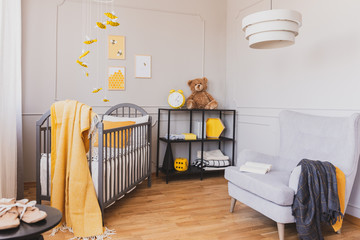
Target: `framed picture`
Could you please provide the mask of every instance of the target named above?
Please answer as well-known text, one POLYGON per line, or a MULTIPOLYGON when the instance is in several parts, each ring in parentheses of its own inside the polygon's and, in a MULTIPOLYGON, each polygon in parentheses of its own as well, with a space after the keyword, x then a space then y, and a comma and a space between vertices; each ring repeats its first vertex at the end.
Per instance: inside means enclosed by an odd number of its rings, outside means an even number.
POLYGON ((108 90, 125 90, 125 67, 109 67, 108 70, 108 90))
POLYGON ((135 77, 138 78, 151 78, 151 56, 147 55, 136 55, 135 58, 135 77))
POLYGON ((108 58, 111 59, 125 59, 125 36, 121 36, 109 35, 108 38, 108 58))

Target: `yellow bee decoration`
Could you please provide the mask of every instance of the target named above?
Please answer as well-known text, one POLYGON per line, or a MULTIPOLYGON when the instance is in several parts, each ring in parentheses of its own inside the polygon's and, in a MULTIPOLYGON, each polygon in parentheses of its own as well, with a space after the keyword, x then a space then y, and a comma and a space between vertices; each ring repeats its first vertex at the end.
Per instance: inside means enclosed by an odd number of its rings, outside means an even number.
POLYGON ((114 13, 107 12, 103 14, 106 14, 104 15, 111 19, 115 19, 118 17, 113 14, 114 13))
POLYGON ((87 40, 83 42, 86 44, 91 44, 98 41, 96 40, 98 39, 95 39, 91 40, 87 40))
POLYGON ((101 29, 106 29, 106 25, 104 25, 104 24, 100 22, 96 22, 98 28, 99 27, 101 29))
POLYGON ((87 72, 85 73, 86 77, 89 77, 89 73, 87 72))
POLYGON ((97 93, 103 89, 101 88, 93 88, 95 89, 91 92, 93 93, 97 93))
POLYGON ((103 102, 109 102, 110 100, 105 97, 103 98, 103 102))
POLYGON ((87 64, 78 60, 76 62, 79 64, 83 67, 87 68, 88 67, 87 64))
POLYGON ((107 26, 108 25, 110 25, 114 27, 121 25, 117 22, 113 21, 106 21, 107 26))
POLYGON ((79 58, 80 59, 84 57, 91 52, 89 51, 87 51, 83 53, 79 58))

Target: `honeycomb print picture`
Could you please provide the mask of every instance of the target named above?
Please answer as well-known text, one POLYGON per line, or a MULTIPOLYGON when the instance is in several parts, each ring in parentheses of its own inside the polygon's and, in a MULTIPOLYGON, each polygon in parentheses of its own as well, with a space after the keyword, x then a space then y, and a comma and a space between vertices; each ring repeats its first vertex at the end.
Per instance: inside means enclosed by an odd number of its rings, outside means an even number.
POLYGON ((108 90, 125 90, 125 67, 109 67, 108 74, 108 90))

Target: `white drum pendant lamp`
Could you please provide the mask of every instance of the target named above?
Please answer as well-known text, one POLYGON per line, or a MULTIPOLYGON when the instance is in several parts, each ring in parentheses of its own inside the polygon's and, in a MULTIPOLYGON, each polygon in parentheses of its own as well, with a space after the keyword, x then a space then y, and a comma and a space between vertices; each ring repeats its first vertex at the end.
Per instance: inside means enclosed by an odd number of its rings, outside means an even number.
POLYGON ((296 11, 283 9, 274 9, 270 10, 264 11, 254 13, 245 17, 242 21, 242 29, 245 33, 246 40, 249 40, 249 47, 256 49, 268 49, 285 47, 294 44, 295 38, 298 34, 298 31, 302 23, 302 18, 300 13, 296 11))

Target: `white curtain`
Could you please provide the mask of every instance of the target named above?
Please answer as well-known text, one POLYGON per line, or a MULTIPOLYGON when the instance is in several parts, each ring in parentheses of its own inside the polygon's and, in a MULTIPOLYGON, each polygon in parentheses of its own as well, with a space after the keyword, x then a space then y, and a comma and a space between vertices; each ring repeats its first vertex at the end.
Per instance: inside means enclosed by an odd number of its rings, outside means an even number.
POLYGON ((18 136, 21 136, 21 0, 0 0, 0 197, 16 197, 17 190, 17 186, 18 136))

